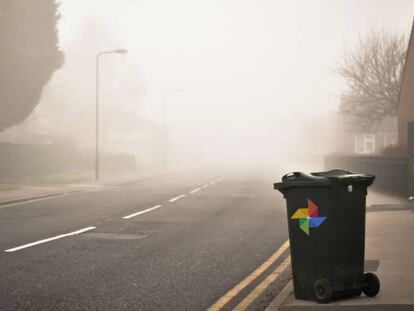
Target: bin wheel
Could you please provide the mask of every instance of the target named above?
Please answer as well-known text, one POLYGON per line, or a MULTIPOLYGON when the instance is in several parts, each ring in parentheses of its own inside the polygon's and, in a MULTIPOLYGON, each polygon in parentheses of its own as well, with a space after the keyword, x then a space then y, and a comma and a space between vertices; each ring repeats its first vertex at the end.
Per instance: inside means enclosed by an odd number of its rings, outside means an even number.
POLYGON ((355 296, 361 296, 362 292, 362 290, 353 290, 352 295, 355 296))
POLYGON ((313 288, 315 299, 316 297, 317 302, 322 303, 327 303, 331 301, 333 296, 333 290, 331 285, 329 281, 325 279, 321 278, 323 279, 317 279, 314 283, 313 288))
POLYGON ((371 297, 373 297, 377 295, 380 289, 380 282, 377 276, 373 273, 368 272, 364 274, 363 280, 364 286, 362 290, 366 296, 371 297))

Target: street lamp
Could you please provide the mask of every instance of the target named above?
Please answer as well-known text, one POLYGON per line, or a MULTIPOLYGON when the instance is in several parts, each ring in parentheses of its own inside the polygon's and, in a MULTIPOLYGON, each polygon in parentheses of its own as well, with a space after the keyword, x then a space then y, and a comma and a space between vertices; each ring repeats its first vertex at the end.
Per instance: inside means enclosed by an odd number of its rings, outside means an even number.
POLYGON ((98 181, 100 176, 99 153, 99 66, 100 58, 102 55, 109 54, 126 54, 128 51, 124 49, 118 49, 114 50, 104 51, 98 53, 96 57, 96 148, 95 169, 95 177, 96 181, 98 181))

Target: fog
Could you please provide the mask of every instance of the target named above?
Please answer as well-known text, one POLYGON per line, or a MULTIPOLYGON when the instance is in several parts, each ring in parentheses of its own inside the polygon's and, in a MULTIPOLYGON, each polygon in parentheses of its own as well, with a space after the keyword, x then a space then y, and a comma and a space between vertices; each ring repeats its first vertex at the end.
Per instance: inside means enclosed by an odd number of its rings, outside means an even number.
POLYGON ((321 168, 322 155, 335 150, 336 114, 343 82, 334 72, 334 67, 341 61, 345 47, 352 48, 360 34, 372 29, 408 32, 411 26, 414 2, 410 0, 387 1, 383 0, 315 0, 311 1, 239 0, 213 0, 205 1, 183 0, 61 0, 60 4, 59 45, 65 55, 65 63, 55 74, 44 89, 39 105, 25 121, 5 131, 5 135, 23 132, 69 138, 78 148, 93 150, 95 146, 95 110, 96 56, 98 52, 119 49, 128 49, 128 54, 108 54, 101 57, 99 79, 101 147, 104 152, 120 152, 133 155, 140 166, 153 166, 154 146, 162 145, 162 135, 157 135, 166 127, 168 135, 166 151, 160 146, 159 152, 167 152, 168 165, 172 167, 183 167, 197 163, 213 163, 217 165, 232 167, 234 163, 246 165, 260 165, 272 168, 283 164, 286 169, 321 168))

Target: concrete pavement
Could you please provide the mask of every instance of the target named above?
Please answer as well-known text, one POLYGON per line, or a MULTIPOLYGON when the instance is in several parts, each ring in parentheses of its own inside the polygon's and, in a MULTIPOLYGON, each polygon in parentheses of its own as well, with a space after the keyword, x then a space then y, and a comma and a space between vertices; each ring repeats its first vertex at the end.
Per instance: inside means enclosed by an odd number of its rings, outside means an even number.
POLYGON ((323 310, 327 311, 332 310, 414 310, 414 271, 413 267, 414 261, 413 235, 414 229, 414 209, 405 198, 393 197, 383 194, 370 191, 367 198, 366 267, 366 271, 375 271, 381 281, 381 290, 377 297, 373 298, 362 296, 357 298, 335 301, 326 305, 322 305, 312 302, 293 299, 291 281, 285 288, 267 307, 266 311, 287 310, 323 310))

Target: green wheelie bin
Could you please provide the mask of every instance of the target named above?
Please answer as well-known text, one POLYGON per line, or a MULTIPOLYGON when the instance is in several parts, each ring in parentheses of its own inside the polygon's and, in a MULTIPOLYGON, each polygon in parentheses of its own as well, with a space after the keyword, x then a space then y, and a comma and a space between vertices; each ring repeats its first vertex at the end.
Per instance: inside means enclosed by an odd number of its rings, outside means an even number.
POLYGON ((365 221, 367 188, 372 184, 375 177, 371 175, 353 173, 345 170, 336 169, 331 171, 312 173, 293 172, 282 177, 282 181, 274 184, 274 188, 280 191, 286 199, 294 291, 294 295, 296 299, 314 300, 321 303, 326 303, 334 299, 361 295, 362 291, 366 296, 374 297, 379 291, 380 285, 377 276, 372 273, 364 273, 365 221))

